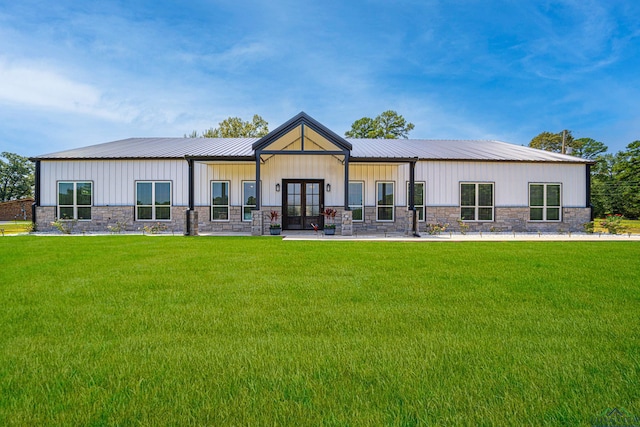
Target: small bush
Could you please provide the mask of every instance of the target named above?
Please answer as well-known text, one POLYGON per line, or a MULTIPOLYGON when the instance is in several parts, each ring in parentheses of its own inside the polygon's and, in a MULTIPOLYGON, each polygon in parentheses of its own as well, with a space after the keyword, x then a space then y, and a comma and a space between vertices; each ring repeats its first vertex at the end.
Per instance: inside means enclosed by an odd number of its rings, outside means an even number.
POLYGON ((76 219, 56 219, 56 221, 52 222, 51 225, 55 227, 57 229, 64 234, 71 234, 73 230, 77 224, 78 220, 76 219))
POLYGON ((606 229, 609 234, 614 234, 614 235, 623 233, 626 229, 626 227, 622 225, 622 220, 624 219, 623 215, 619 214, 607 214, 606 218, 599 224, 605 229, 606 229))
POLYGON ((438 235, 449 227, 448 223, 436 223, 432 224, 427 224, 426 227, 426 232, 431 235, 438 235))

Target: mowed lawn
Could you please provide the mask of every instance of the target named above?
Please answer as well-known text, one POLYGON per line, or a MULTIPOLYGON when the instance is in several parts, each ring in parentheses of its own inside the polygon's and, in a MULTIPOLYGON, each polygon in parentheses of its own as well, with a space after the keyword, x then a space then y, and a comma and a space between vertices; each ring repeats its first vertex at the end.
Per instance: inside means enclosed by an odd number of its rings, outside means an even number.
POLYGON ((631 242, 372 242, 283 241, 277 238, 126 236, 21 236, 0 238, 0 425, 586 425, 608 408, 624 408, 629 414, 640 415, 640 243, 631 242))

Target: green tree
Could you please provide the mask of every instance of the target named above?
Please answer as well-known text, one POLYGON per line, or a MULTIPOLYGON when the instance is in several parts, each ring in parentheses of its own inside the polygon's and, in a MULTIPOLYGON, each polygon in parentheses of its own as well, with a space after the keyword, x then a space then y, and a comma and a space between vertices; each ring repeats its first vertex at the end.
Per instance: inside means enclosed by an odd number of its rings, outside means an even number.
POLYGON ((34 175, 34 164, 27 158, 13 153, 3 152, 0 155, 0 201, 5 201, 24 198, 33 195, 34 175))
POLYGON ((621 196, 621 202, 620 213, 630 218, 636 218, 640 217, 640 140, 636 140, 628 145, 625 151, 618 153, 619 157, 619 161, 614 166, 614 171, 618 186, 618 191, 621 196))
POLYGON ((373 119, 368 117, 364 117, 355 121, 352 125, 350 130, 345 132, 345 136, 351 138, 394 139, 407 138, 410 131, 414 129, 414 124, 407 122, 403 116, 392 110, 387 110, 373 119))
MULTIPOLYGON (((528 146, 532 148, 542 149, 542 150, 560 153, 562 152, 562 148, 563 132, 556 133, 546 132, 542 132, 531 140, 528 146)), ((571 131, 567 130, 566 133, 565 144, 565 148, 574 146, 574 140, 571 131)))
POLYGON ((607 152, 608 148, 604 143, 595 140, 591 138, 580 138, 572 141, 572 150, 571 154, 575 156, 591 160, 595 160, 599 156, 607 152))
MULTIPOLYGON (((218 124, 218 128, 211 128, 203 132, 200 136, 207 138, 232 138, 255 137, 263 137, 269 133, 268 122, 266 121, 260 116, 256 114, 253 117, 251 121, 245 121, 238 117, 229 117, 218 124)), ((190 135, 184 135, 191 138, 198 137, 197 131, 193 131, 190 135)))
POLYGON ((606 213, 614 213, 621 212, 622 206, 622 196, 619 191, 618 180, 616 179, 617 169, 616 165, 619 160, 620 156, 608 153, 597 156, 594 160, 597 162, 591 167, 591 201, 593 208, 593 213, 595 217, 599 218, 603 217, 606 213))

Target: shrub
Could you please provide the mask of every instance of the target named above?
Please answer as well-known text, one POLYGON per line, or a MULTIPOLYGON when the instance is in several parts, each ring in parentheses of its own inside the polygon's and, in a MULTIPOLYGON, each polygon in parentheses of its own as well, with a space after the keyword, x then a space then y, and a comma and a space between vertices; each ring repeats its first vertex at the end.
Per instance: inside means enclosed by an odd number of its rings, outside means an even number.
POLYGON ((588 234, 592 234, 594 233, 595 225, 594 221, 592 221, 582 224, 584 231, 588 234))
POLYGON ((608 234, 620 234, 625 231, 626 227, 622 226, 622 220, 624 219, 623 215, 619 214, 607 214, 604 220, 605 221, 601 221, 600 225, 607 230, 608 234))
POLYGON ((461 220, 457 220, 461 234, 466 235, 470 228, 470 225, 465 222, 461 220))
POLYGON ((64 234, 71 234, 78 221, 77 219, 56 219, 55 221, 51 223, 51 225, 58 229, 58 230, 64 234))
POLYGON ((426 227, 426 232, 431 235, 438 235, 449 227, 448 223, 437 223, 433 224, 427 224, 426 227))

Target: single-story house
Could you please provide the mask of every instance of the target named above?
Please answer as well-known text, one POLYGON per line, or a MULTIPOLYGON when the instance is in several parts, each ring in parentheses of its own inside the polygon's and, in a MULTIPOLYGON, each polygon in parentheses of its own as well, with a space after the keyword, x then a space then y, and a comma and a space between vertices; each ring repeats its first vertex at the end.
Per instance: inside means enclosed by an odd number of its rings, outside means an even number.
POLYGON ((149 224, 161 224, 174 231, 189 234, 225 232, 269 234, 270 212, 276 211, 283 230, 309 230, 324 223, 323 210, 329 208, 337 210, 335 221, 338 234, 389 232, 413 233, 424 231, 428 224, 448 223, 450 229, 459 230, 461 224, 473 231, 577 231, 591 219, 590 196, 590 160, 491 140, 399 140, 343 138, 303 112, 261 138, 133 138, 32 157, 36 167, 36 184, 33 218, 39 231, 52 230, 51 223, 57 219, 77 220, 76 231, 105 232, 109 226, 119 224, 129 230, 138 230, 149 224))

